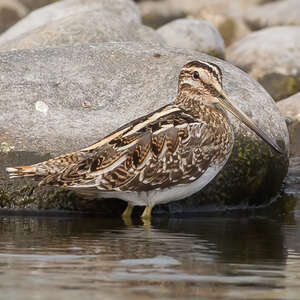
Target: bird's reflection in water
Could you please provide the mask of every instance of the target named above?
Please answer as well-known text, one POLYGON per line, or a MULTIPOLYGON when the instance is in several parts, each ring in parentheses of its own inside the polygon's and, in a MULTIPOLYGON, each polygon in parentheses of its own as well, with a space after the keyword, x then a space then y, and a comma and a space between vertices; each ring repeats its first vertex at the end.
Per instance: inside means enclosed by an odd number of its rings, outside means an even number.
MULTIPOLYGON (((60 289, 62 283, 65 290, 75 286, 80 290, 92 290, 103 296, 113 290, 119 291, 124 299, 159 296, 167 299, 194 296, 202 296, 206 299, 229 296, 232 292, 239 293, 241 299, 245 292, 250 293, 265 292, 271 287, 276 290, 282 288, 288 257, 288 250, 286 246, 286 231, 288 227, 290 237, 295 225, 288 225, 266 218, 206 218, 180 219, 153 218, 146 224, 140 219, 132 219, 130 223, 120 219, 84 218, 63 218, 1 217, 0 222, 0 252, 2 264, 0 270, 4 282, 11 282, 12 277, 27 286, 36 286, 36 280, 43 278, 46 286, 43 292, 51 294, 53 289, 60 289)), ((261 294, 252 294, 252 298, 261 299, 261 294)))
POLYGON ((285 261, 286 255, 283 236, 280 223, 267 218, 200 218, 184 219, 152 218, 152 220, 145 221, 138 219, 124 219, 78 218, 39 218, 3 217, 0 222, 0 231, 1 239, 0 246, 2 250, 8 245, 17 249, 34 247, 43 251, 47 249, 47 244, 51 249, 55 244, 61 251, 66 247, 79 246, 88 252, 91 247, 99 246, 103 249, 108 248, 103 253, 116 254, 120 257, 136 256, 136 252, 132 249, 137 245, 145 244, 145 252, 139 253, 144 257, 157 254, 158 248, 160 253, 166 252, 176 255, 176 251, 200 256, 204 250, 206 256, 211 253, 211 257, 219 261, 247 263, 268 260, 285 261), (127 247, 131 248, 133 252, 123 251, 127 247))

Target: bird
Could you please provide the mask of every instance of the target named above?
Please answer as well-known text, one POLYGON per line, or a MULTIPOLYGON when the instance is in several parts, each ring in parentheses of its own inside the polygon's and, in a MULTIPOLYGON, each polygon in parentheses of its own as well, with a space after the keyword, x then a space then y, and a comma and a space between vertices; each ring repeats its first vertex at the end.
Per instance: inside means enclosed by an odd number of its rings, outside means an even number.
POLYGON ((96 199, 111 198, 117 198, 127 201, 127 206, 122 215, 125 218, 131 218, 133 206, 146 206, 140 218, 150 219, 152 209, 155 205, 183 199, 199 191, 209 183, 223 168, 231 154, 234 142, 234 133, 228 117, 228 112, 232 114, 253 131, 276 151, 282 153, 281 148, 243 112, 231 101, 223 89, 222 80, 223 75, 220 67, 216 64, 210 62, 197 60, 186 63, 181 69, 178 80, 178 93, 174 101, 148 114, 126 124, 105 137, 81 150, 56 157, 33 165, 11 167, 5 168, 11 178, 20 177, 32 177, 39 181, 39 185, 49 185, 74 191, 86 198, 96 199))

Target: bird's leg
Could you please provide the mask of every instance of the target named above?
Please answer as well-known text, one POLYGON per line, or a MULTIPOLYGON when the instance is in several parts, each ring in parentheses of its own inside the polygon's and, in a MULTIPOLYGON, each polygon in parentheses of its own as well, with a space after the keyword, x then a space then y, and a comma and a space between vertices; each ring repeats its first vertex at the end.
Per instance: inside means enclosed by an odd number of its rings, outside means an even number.
POLYGON ((141 214, 141 218, 145 219, 149 219, 151 218, 151 214, 152 208, 151 206, 147 205, 144 210, 142 216, 141 214))
POLYGON ((131 218, 132 213, 133 209, 133 205, 132 205, 128 203, 127 207, 126 208, 122 214, 122 217, 125 218, 131 218))

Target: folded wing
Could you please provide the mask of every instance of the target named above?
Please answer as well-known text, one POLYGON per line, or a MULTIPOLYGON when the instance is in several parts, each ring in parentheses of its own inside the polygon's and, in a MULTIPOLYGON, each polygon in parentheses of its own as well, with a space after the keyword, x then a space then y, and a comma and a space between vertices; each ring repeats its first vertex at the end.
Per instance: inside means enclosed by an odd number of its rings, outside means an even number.
POLYGON ((81 189, 95 187, 99 190, 108 191, 143 191, 175 185, 188 183, 200 177, 210 165, 215 154, 214 145, 211 138, 213 129, 203 122, 197 122, 187 113, 176 106, 168 105, 162 109, 122 127, 117 131, 96 143, 82 150, 78 161, 69 165, 59 172, 48 176, 40 183, 81 189))

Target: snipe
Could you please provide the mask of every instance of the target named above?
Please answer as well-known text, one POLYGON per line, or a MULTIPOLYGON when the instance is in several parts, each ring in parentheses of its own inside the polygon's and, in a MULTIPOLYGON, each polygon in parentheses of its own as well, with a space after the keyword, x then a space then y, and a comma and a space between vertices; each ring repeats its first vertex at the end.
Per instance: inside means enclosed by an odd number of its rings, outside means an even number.
POLYGON ((159 109, 150 114, 130 122, 94 144, 74 153, 67 154, 33 165, 6 168, 11 178, 29 176, 41 179, 40 185, 50 185, 73 190, 85 197, 92 198, 118 198, 127 201, 128 205, 122 216, 130 216, 134 205, 146 206, 142 218, 150 217, 152 207, 157 204, 178 200, 187 197, 200 190, 210 182, 223 167, 229 157, 233 147, 234 135, 226 114, 226 110, 232 113, 277 151, 281 152, 280 148, 241 111, 231 102, 222 87, 222 72, 218 66, 211 63, 199 61, 193 61, 186 64, 180 72, 178 86, 178 95, 174 102, 159 109))

